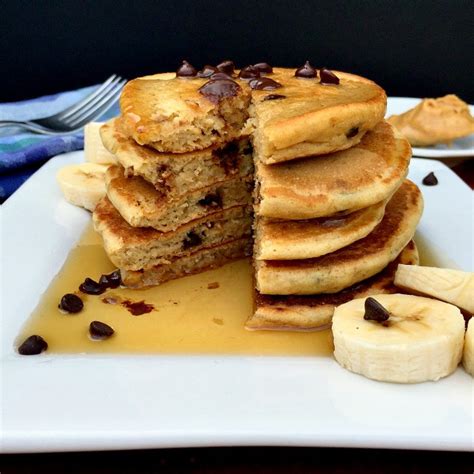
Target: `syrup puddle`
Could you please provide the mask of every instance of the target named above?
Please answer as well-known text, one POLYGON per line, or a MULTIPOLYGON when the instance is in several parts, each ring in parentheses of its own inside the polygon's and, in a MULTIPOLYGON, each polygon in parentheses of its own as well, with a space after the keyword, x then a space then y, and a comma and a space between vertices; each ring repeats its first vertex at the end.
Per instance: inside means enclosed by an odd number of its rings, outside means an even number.
POLYGON ((253 310, 252 291, 253 286, 251 265, 247 259, 228 264, 218 269, 166 283, 161 286, 144 290, 110 289, 98 296, 87 295, 77 292, 78 288, 87 276, 97 281, 101 275, 109 273, 115 269, 103 250, 101 240, 90 223, 76 247, 72 249, 64 265, 41 298, 40 302, 22 329, 16 341, 16 346, 32 334, 41 335, 48 343, 48 353, 188 354, 265 355, 292 356, 331 356, 333 350, 331 330, 310 333, 292 332, 248 331, 244 329, 244 323, 253 310), (76 292, 81 296, 85 307, 79 314, 62 314, 57 307, 63 294, 76 292), (90 339, 88 332, 89 324, 96 319, 114 328, 115 333, 110 339, 99 341, 90 339), (153 310, 142 315, 134 315, 121 303, 126 301, 130 304, 144 302, 153 306, 153 310))

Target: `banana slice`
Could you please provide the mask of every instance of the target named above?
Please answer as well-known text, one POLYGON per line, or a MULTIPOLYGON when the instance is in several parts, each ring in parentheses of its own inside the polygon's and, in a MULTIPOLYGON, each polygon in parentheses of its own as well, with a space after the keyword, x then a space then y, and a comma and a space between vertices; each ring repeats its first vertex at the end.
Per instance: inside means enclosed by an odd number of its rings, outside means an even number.
POLYGON ((106 192, 105 181, 105 172, 109 165, 93 163, 83 163, 76 165, 69 165, 62 168, 58 171, 56 177, 62 192, 66 200, 72 204, 82 207, 90 211, 94 210, 99 200, 104 197, 106 192))
POLYGON ((413 383, 439 379, 448 375, 454 371, 461 359, 464 339, 464 319, 459 309, 453 305, 432 299, 409 295, 394 294, 392 295, 378 295, 373 298, 391 313, 389 319, 383 323, 364 319, 366 298, 356 299, 337 307, 333 317, 332 328, 335 348, 334 355, 339 364, 349 370, 375 380, 403 383, 413 383))
POLYGON ((91 122, 84 127, 84 145, 85 161, 87 162, 103 164, 113 164, 117 162, 113 154, 108 151, 104 146, 101 139, 99 130, 104 123, 96 122, 91 122))
POLYGON ((474 377, 474 324, 471 317, 469 321, 467 330, 465 336, 464 348, 463 355, 463 365, 466 371, 474 377))
POLYGON ((474 314, 474 273, 465 272, 456 270, 448 269, 400 264, 397 269, 394 281, 395 285, 408 291, 433 297, 437 299, 451 303, 457 306, 468 313, 474 314))

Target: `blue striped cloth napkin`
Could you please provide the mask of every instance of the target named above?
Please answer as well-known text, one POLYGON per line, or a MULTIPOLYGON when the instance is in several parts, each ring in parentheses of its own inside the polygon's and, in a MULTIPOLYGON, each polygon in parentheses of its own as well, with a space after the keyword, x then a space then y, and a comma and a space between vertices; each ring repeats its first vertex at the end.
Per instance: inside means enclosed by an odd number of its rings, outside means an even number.
MULTIPOLYGON (((39 135, 27 132, 21 129, 13 128, 0 129, 0 202, 4 201, 46 161, 53 156, 63 153, 83 149, 84 140, 82 132, 71 135, 63 135, 51 136, 39 135)), ((56 113, 79 101, 99 86, 96 85, 80 89, 13 103, 0 103, 0 120, 31 120, 45 117, 56 113)), ((98 120, 103 121, 119 114, 118 104, 115 104, 106 114, 98 120)))

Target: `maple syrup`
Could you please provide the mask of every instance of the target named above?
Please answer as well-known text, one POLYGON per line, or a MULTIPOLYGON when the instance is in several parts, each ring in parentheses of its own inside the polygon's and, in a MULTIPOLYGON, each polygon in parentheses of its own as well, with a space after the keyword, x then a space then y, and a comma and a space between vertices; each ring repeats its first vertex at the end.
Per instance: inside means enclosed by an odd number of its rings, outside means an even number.
POLYGON ((27 337, 33 334, 41 335, 48 343, 48 353, 206 354, 304 356, 330 356, 333 350, 331 330, 307 333, 299 332, 247 331, 243 325, 253 310, 253 284, 251 263, 246 259, 230 263, 218 269, 168 282, 160 286, 142 290, 132 290, 124 288, 109 289, 100 295, 90 295, 79 292, 79 285, 88 277, 97 281, 101 275, 111 273, 115 268, 106 255, 99 235, 95 233, 90 223, 77 245, 72 249, 64 265, 41 298, 38 305, 22 329, 16 341, 17 347, 27 337), (84 308, 79 313, 66 314, 58 309, 58 304, 65 293, 75 293, 84 301, 84 308), (107 340, 94 340, 89 335, 89 326, 92 321, 100 321, 112 327, 115 333, 107 340), (134 315, 130 308, 134 303, 148 305, 153 309, 142 314, 134 315))

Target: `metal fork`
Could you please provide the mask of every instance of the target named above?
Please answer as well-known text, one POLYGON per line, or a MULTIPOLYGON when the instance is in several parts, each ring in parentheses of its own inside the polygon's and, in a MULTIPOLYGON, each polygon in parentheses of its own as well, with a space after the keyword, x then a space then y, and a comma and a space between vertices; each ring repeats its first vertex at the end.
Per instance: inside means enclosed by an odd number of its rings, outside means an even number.
POLYGON ((79 130, 86 124, 101 116, 104 113, 114 104, 119 97, 126 80, 117 75, 113 74, 96 90, 85 98, 62 111, 49 117, 28 121, 0 121, 0 128, 11 127, 20 127, 39 134, 55 135, 72 133, 79 130))

